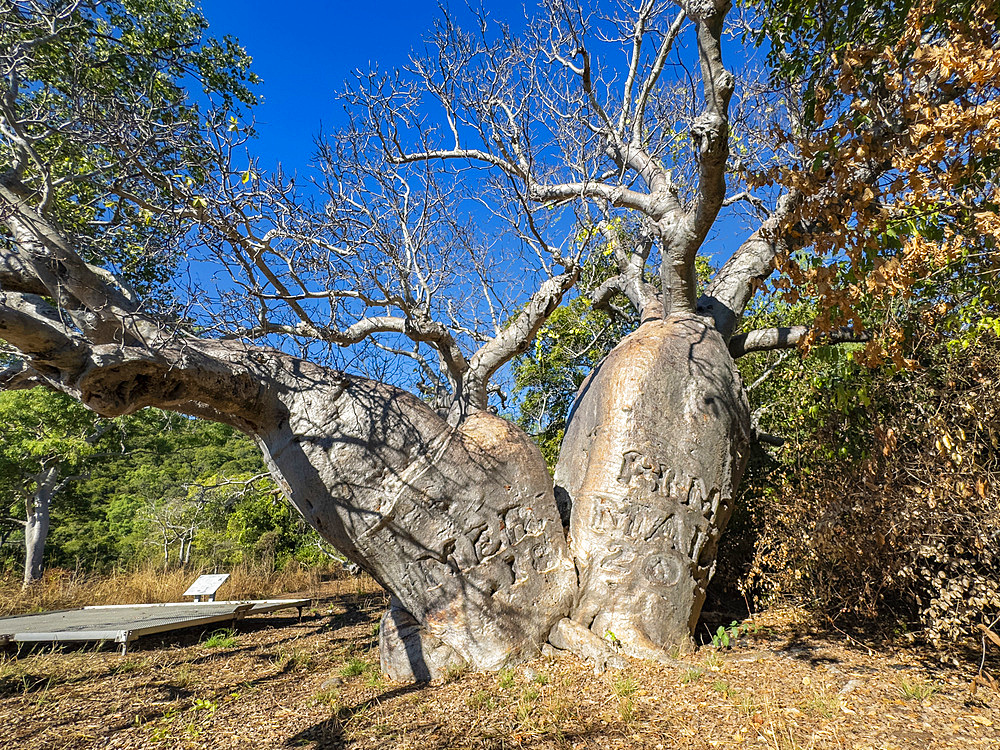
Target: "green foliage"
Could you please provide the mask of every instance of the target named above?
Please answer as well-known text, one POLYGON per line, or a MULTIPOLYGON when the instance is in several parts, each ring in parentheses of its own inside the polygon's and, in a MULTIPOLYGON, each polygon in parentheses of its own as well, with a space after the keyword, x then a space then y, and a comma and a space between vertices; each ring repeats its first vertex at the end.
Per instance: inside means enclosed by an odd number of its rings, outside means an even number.
MULTIPOLYGON (((280 495, 268 478, 258 449, 247 437, 227 426, 150 409, 107 423, 65 395, 39 389, 0 393, 0 491, 7 502, 6 515, 23 519, 35 476, 46 462, 59 460, 62 476, 78 475, 78 480, 68 485, 54 503, 46 564, 94 570, 151 559, 214 566, 231 566, 243 562, 281 567, 291 560, 316 564, 335 554, 280 495), (103 423, 105 433, 92 445, 86 440, 103 423)), ((23 558, 23 533, 8 524, 6 545, 0 547, 0 567, 14 569, 23 558)))
POLYGON ((618 697, 626 697, 635 693, 639 687, 639 681, 633 676, 624 676, 615 680, 613 687, 614 694, 618 697))
POLYGON ((556 310, 537 334, 532 351, 514 361, 514 387, 519 396, 518 424, 536 439, 550 469, 556 463, 570 408, 577 392, 585 377, 620 339, 634 327, 635 321, 612 320, 604 311, 595 311, 585 297, 577 297, 556 310))
POLYGON ((372 669, 372 665, 368 662, 362 659, 353 656, 340 670, 341 677, 351 677, 361 675, 372 669))
POLYGON ((751 633, 756 632, 757 627, 751 623, 741 623, 738 621, 734 621, 728 626, 719 626, 716 632, 712 637, 712 645, 717 650, 727 650, 734 646, 739 639, 744 636, 751 633))
MULTIPOLYGON (((746 5, 757 10, 758 25, 753 40, 757 45, 767 44, 767 55, 772 81, 782 83, 805 83, 807 103, 815 106, 816 87, 828 86, 837 69, 835 60, 849 47, 889 41, 900 36, 912 0, 878 0, 871 2, 826 3, 819 0, 747 0, 746 5)), ((811 121, 813 112, 810 107, 809 114, 811 121)))
POLYGON ((203 643, 202 646, 207 649, 230 648, 236 645, 237 639, 235 632, 232 628, 214 631, 203 643))
POLYGON ((697 668, 691 668, 684 671, 681 675, 680 680, 682 684, 689 684, 694 683, 700 680, 704 673, 703 669, 697 668))
MULTIPOLYGON (((803 127, 821 124, 824 118, 816 117, 832 96, 837 96, 837 78, 847 50, 869 47, 891 47, 901 38, 910 10, 918 4, 911 0, 852 0, 842 3, 827 3, 822 0, 745 0, 745 5, 757 11, 755 31, 748 36, 757 46, 766 46, 770 77, 774 85, 801 88, 805 109, 803 127)), ((968 21, 974 5, 970 0, 948 0, 934 4, 929 27, 942 34, 949 21, 968 21)), ((868 86, 877 87, 884 70, 875 68, 856 72, 868 86)))
POLYGON ((201 487, 215 485, 219 477, 240 477, 263 472, 260 454, 249 440, 229 427, 154 410, 145 410, 122 420, 121 452, 96 467, 79 490, 90 505, 104 508, 104 519, 83 539, 98 540, 104 538, 102 549, 70 549, 86 559, 90 554, 102 564, 160 554, 165 522, 181 524, 220 506, 207 507, 214 498, 202 496, 201 487))
POLYGON ((107 449, 111 434, 101 437, 100 430, 110 427, 91 412, 67 396, 42 389, 25 391, 0 392, 0 510, 0 538, 7 543, 0 546, 0 569, 17 567, 23 560, 23 529, 15 521, 23 521, 31 510, 40 484, 49 479, 56 493, 51 499, 50 522, 56 528, 67 523, 79 523, 88 517, 89 508, 78 500, 79 481, 94 464, 100 452, 107 449))
POLYGON ((508 690, 514 686, 515 682, 515 676, 513 670, 508 668, 504 668, 498 673, 497 682, 497 686, 502 690, 508 690))
POLYGON ((906 700, 924 701, 932 697, 940 691, 940 687, 930 682, 922 680, 917 680, 911 681, 904 678, 900 680, 899 692, 901 697, 906 700))
POLYGON ((82 241, 91 240, 83 249, 84 258, 114 269, 151 303, 170 297, 165 284, 176 266, 178 241, 187 230, 172 213, 158 208, 174 206, 171 181, 183 181, 194 187, 204 181, 210 169, 204 129, 216 121, 232 117, 257 100, 251 88, 259 81, 249 69, 250 59, 234 39, 207 37, 208 24, 193 0, 85 0, 79 3, 9 3, 0 30, 0 54, 16 62, 17 70, 0 82, 0 94, 14 104, 9 116, 19 121, 21 145, 0 151, 0 171, 17 168, 23 181, 46 197, 45 211, 82 241), (56 14, 66 15, 57 24, 51 21, 56 14), (127 193, 138 200, 123 200, 120 194, 127 193))
POLYGON ((12 492, 27 489, 32 477, 53 461, 58 460, 63 466, 65 474, 74 474, 97 449, 86 440, 94 431, 99 420, 95 414, 67 396, 42 389, 23 391, 0 392, 0 480, 8 497, 12 492))

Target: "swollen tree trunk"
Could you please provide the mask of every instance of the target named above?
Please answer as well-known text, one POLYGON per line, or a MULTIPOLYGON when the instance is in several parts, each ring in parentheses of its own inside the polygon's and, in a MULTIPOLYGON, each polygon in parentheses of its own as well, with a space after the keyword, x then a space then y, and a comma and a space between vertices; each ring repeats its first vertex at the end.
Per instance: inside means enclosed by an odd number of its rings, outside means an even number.
POLYGON ((394 595, 380 630, 383 669, 395 679, 431 679, 455 663, 491 670, 535 655, 555 622, 568 614, 576 579, 544 461, 526 435, 508 422, 485 412, 474 413, 454 428, 419 399, 389 386, 298 363, 296 376, 282 394, 278 418, 254 431, 272 471, 300 512, 322 535, 394 595))
POLYGON ((50 511, 52 498, 56 491, 59 481, 59 467, 57 463, 43 468, 36 478, 36 487, 27 507, 25 530, 25 556, 23 586, 28 587, 42 578, 44 550, 50 523, 50 511))
POLYGON ((538 448, 515 425, 486 412, 473 410, 455 426, 418 398, 395 387, 334 371, 278 352, 232 342, 187 340, 163 343, 157 351, 113 345, 60 349, 59 386, 107 417, 153 405, 233 424, 255 437, 277 482, 309 523, 393 595, 379 634, 383 668, 395 680, 434 679, 456 664, 490 671, 534 656, 546 640, 590 650, 611 632, 629 654, 658 657, 669 647, 688 643, 713 569, 716 544, 732 509, 732 497, 748 452, 749 416, 740 381, 723 337, 702 318, 691 315, 649 319, 618 345, 583 385, 571 417, 556 478, 571 508, 568 545, 550 478, 538 448))
POLYGON ((733 509, 733 496, 745 466, 749 443, 749 412, 742 386, 724 338, 700 316, 680 316, 647 321, 622 341, 583 383, 571 414, 556 471, 557 490, 571 503, 570 544, 581 578, 571 618, 600 637, 619 644, 630 655, 657 658, 671 648, 688 646, 714 569, 717 543, 733 509))

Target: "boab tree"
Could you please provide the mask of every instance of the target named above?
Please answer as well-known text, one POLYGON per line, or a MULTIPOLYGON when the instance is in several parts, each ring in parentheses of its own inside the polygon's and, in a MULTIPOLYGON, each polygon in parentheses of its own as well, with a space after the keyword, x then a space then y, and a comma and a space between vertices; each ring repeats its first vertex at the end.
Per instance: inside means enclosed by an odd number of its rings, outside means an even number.
MULTIPOLYGON (((241 111, 253 100, 246 56, 231 40, 203 39, 204 23, 183 0, 155 3, 8 2, 2 40, 3 87, 0 117, 6 160, 0 182, 0 333, 18 361, 2 375, 7 388, 44 385, 72 395, 105 416, 153 405, 231 424, 255 437, 277 482, 306 519, 393 595, 380 631, 383 666, 393 677, 427 679, 457 662, 491 670, 534 654, 546 640, 605 661, 614 649, 655 659, 690 641, 753 432, 734 358, 753 350, 792 346, 809 332, 802 327, 738 333, 740 316, 777 255, 791 250, 783 225, 823 232, 831 223, 800 212, 802 203, 837 202, 823 184, 786 191, 770 203, 726 186, 736 78, 722 60, 722 34, 730 6, 718 0, 619 7, 608 17, 561 2, 550 3, 524 39, 481 21, 470 35, 444 20, 405 74, 361 76, 345 96, 350 123, 319 143, 319 171, 306 189, 280 173, 267 176, 244 152, 251 131, 241 111), (553 481, 529 436, 490 409, 496 373, 521 351, 576 282, 592 248, 609 254, 619 271, 594 293, 596 306, 633 305, 641 322, 590 375, 578 395, 553 481), (694 259, 723 207, 745 198, 760 212, 759 224, 699 295, 694 259), (161 270, 176 264, 182 252, 197 289, 164 286, 161 270), (701 88, 673 85, 663 76, 692 62, 701 88), (624 45, 625 68, 603 68, 600 59, 624 45), (195 100, 184 91, 195 80, 205 89, 195 100)), ((864 163, 870 183, 891 167, 864 163)), ((825 326, 824 336, 850 339, 856 333, 825 326)))

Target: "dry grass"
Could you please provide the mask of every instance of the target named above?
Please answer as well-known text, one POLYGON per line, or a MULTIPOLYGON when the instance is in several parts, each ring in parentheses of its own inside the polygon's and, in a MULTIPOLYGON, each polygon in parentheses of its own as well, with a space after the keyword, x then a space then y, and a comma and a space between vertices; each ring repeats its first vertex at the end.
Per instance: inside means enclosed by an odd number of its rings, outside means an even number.
MULTIPOLYGON (((107 576, 87 575, 59 569, 47 571, 42 580, 26 590, 22 590, 20 581, 14 578, 0 581, 0 616, 79 607, 94 604, 131 604, 181 601, 183 593, 198 576, 209 571, 193 568, 188 569, 150 567, 117 572, 107 576)), ((279 572, 259 565, 240 564, 231 569, 229 578, 218 592, 219 598, 232 600, 266 598, 277 594, 315 589, 323 579, 332 576, 331 571, 290 564, 279 572)))
POLYGON ((213 649, 203 647, 211 628, 142 639, 127 657, 93 647, 10 651, 0 659, 0 746, 28 750, 170 748, 290 748, 378 750, 385 748, 507 750, 572 750, 758 748, 773 750, 919 750, 950 748, 1000 750, 1000 695, 982 688, 974 698, 968 692, 972 667, 962 670, 942 666, 928 653, 912 651, 885 652, 852 644, 813 627, 806 618, 779 612, 764 615, 761 630, 722 655, 706 647, 675 668, 633 661, 626 670, 595 675, 591 667, 572 657, 534 662, 492 674, 462 672, 431 686, 391 685, 378 674, 375 625, 387 601, 369 580, 330 581, 310 592, 317 604, 300 624, 289 614, 247 619, 238 626, 235 643, 213 649))

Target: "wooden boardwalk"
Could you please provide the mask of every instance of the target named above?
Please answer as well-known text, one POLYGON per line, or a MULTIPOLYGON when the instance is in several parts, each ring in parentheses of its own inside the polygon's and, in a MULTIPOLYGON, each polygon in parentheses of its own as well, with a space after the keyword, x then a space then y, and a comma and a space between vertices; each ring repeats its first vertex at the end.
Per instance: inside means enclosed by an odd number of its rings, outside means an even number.
POLYGON ((141 636, 197 626, 228 622, 234 624, 246 616, 266 613, 285 608, 297 608, 301 617, 302 608, 310 604, 310 599, 275 599, 267 600, 96 606, 0 618, 0 645, 11 642, 46 642, 59 643, 79 641, 110 641, 120 644, 122 653, 126 653, 129 644, 141 636))

